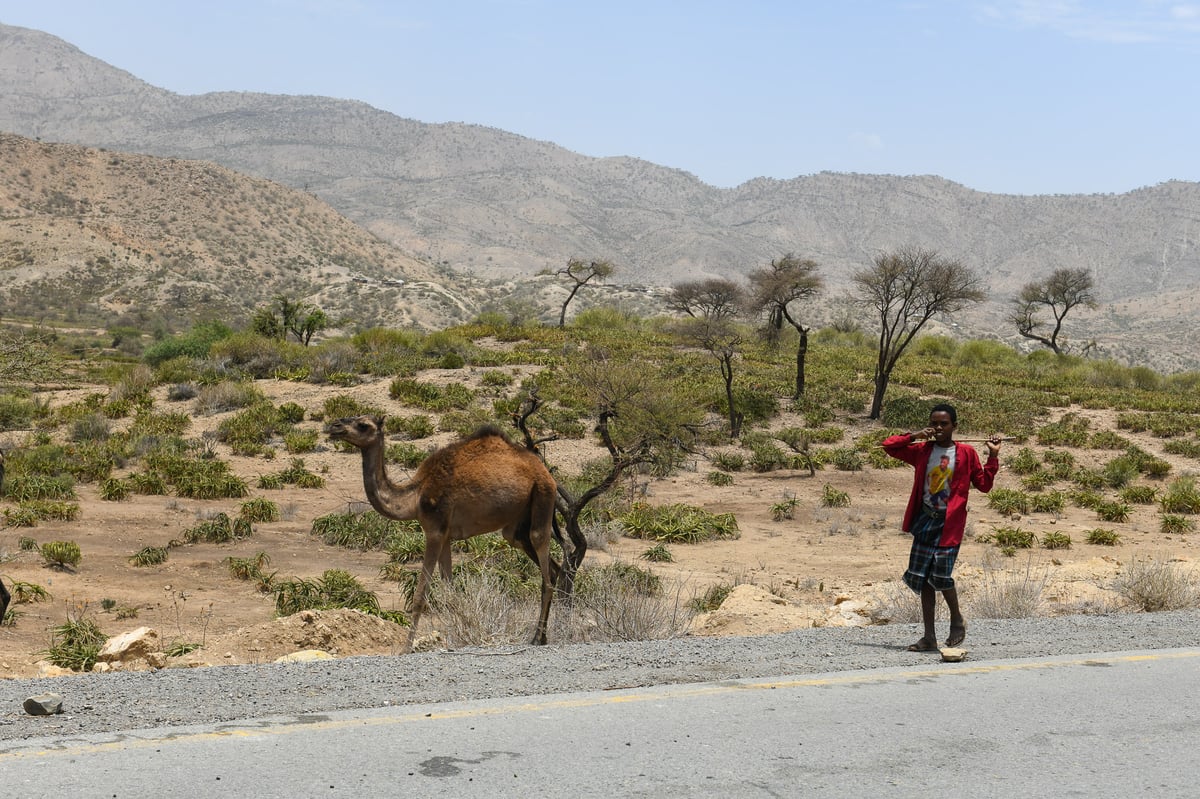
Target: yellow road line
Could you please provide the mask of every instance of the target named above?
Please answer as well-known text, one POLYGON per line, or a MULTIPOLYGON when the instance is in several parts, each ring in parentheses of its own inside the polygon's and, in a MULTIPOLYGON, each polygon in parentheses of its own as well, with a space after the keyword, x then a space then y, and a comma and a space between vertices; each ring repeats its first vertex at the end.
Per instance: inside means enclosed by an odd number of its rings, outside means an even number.
POLYGON ((167 734, 152 738, 127 738, 115 741, 23 751, 0 752, 0 763, 7 760, 62 756, 70 757, 136 748, 159 747, 172 744, 283 735, 312 730, 328 731, 348 728, 406 724, 418 722, 570 709, 636 702, 672 700, 749 690, 765 690, 890 682, 905 680, 1068 667, 1097 664, 1108 665, 1200 657, 1200 650, 1182 651, 1064 660, 1000 663, 972 666, 955 664, 937 668, 881 673, 849 673, 844 675, 777 681, 733 681, 708 683, 696 686, 664 685, 645 692, 558 699, 541 702, 470 708, 432 713, 408 713, 396 716, 316 722, 282 722, 270 727, 248 727, 199 733, 167 734))

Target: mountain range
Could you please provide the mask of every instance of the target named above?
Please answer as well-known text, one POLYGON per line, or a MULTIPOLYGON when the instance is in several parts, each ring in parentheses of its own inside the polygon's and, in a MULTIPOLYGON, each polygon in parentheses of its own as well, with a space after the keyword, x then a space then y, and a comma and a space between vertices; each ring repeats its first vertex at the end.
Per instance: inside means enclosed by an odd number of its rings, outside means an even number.
POLYGON ((828 290, 811 312, 819 317, 844 290, 853 271, 869 266, 877 253, 915 244, 937 250, 978 271, 988 289, 988 300, 956 320, 973 333, 1020 343, 1006 317, 1008 303, 1022 285, 1061 267, 1090 269, 1101 305, 1094 311, 1076 311, 1067 323, 1072 340, 1094 339, 1098 352, 1167 371, 1196 367, 1200 359, 1186 342, 1200 301, 1200 184, 1174 181, 1122 194, 1030 196, 986 194, 937 177, 822 173, 785 180, 759 178, 730 189, 710 186, 688 173, 632 158, 593 158, 496 129, 463 124, 429 124, 400 117, 353 100, 227 92, 187 96, 156 88, 46 33, 0 25, 0 129, 33 139, 215 164, 312 195, 413 261, 473 281, 521 280, 574 258, 609 260, 618 267, 614 281, 655 287, 711 275, 736 278, 788 252, 818 261, 828 290))

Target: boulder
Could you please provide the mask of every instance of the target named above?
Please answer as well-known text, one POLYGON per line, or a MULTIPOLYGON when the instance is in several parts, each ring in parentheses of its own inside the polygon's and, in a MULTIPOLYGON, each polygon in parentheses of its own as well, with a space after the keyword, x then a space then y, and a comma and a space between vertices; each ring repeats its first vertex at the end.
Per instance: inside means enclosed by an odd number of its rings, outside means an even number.
POLYGON ((53 693, 46 693, 29 697, 23 702, 23 708, 27 714, 37 716, 58 714, 62 712, 63 696, 53 693))
POLYGON ((161 651, 159 634, 156 630, 146 627, 141 627, 109 638, 98 654, 97 660, 109 663, 117 662, 124 663, 137 660, 146 660, 149 654, 161 651))

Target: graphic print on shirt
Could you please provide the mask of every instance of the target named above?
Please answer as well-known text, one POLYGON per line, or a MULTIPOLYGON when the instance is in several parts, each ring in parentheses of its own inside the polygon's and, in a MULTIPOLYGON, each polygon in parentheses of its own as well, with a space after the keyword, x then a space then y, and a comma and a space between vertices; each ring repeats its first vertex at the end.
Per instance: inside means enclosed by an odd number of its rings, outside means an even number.
POLYGON ((950 487, 955 464, 955 448, 934 447, 931 453, 925 481, 924 500, 926 506, 945 512, 950 494, 950 487))

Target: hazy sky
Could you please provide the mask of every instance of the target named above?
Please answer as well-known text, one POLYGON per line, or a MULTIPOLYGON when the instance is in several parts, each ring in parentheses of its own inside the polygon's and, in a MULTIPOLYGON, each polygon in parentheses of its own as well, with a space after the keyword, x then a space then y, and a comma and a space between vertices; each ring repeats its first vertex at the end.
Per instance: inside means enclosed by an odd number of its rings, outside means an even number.
POLYGON ((728 187, 759 176, 784 179, 824 171, 893 174, 935 174, 983 191, 1028 194, 1122 192, 1172 179, 1200 181, 1200 2, 1161 0, 793 0, 636 0, 425 0, 156 0, 0 0, 0 22, 46 31, 156 86, 186 94, 233 90, 346 97, 422 122, 460 121, 495 127, 593 156, 629 155, 690 172, 709 183, 728 187))

